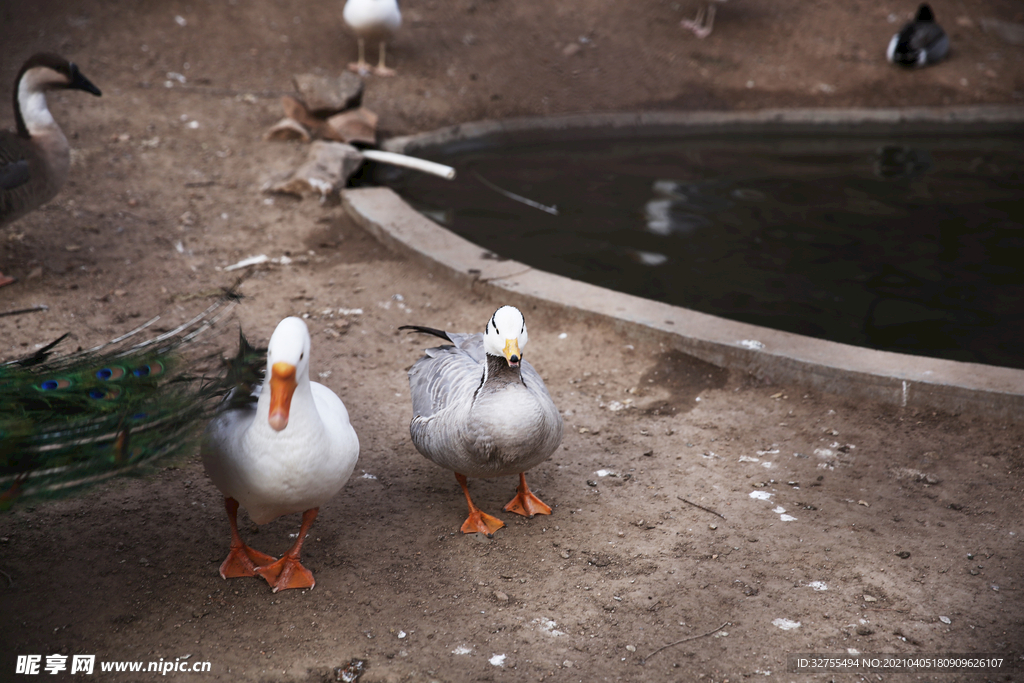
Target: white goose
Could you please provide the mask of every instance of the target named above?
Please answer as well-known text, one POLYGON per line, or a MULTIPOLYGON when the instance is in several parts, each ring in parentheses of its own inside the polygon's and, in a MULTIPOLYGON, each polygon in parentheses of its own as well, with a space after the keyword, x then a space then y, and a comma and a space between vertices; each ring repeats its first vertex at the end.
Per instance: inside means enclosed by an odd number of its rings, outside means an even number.
POLYGON ((358 39, 358 61, 347 65, 349 69, 363 75, 372 71, 380 76, 393 76, 395 71, 385 67, 386 43, 401 26, 402 19, 398 0, 347 0, 343 10, 343 19, 358 39), (367 40, 377 42, 379 47, 379 62, 376 68, 371 68, 365 59, 365 44, 367 40))
POLYGON ((460 529, 464 533, 480 532, 489 536, 505 525, 502 521, 481 511, 470 499, 466 477, 493 477, 518 474, 520 482, 515 497, 504 507, 505 511, 531 517, 537 514, 551 514, 551 509, 531 492, 526 483, 525 472, 549 458, 562 441, 563 421, 539 374, 521 355, 529 337, 522 313, 513 306, 503 306, 494 313, 487 323, 484 334, 459 334, 418 326, 405 326, 401 328, 434 335, 454 344, 430 349, 410 368, 409 377, 414 415, 410 425, 411 438, 419 452, 437 464, 453 471, 467 499, 470 514, 460 529))
POLYGON ((345 405, 330 389, 309 379, 311 341, 306 324, 300 318, 288 317, 279 323, 268 344, 266 377, 257 402, 237 407, 233 404, 210 423, 200 448, 206 472, 224 495, 232 536, 230 551, 220 569, 222 578, 263 575, 275 590, 291 588, 311 588, 316 584, 311 572, 299 563, 302 543, 321 506, 342 488, 351 476, 358 457, 359 444, 345 405), (284 514, 303 512, 301 528, 294 544, 279 560, 248 547, 238 534, 236 518, 239 504, 245 507, 254 522, 263 525, 284 514))

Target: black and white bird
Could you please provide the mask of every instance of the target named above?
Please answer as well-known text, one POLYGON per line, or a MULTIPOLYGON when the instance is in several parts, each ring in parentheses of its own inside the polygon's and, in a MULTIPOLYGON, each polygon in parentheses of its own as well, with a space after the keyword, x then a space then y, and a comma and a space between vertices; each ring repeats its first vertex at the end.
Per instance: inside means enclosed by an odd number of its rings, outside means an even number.
MULTIPOLYGON (((15 81, 13 97, 16 132, 0 131, 0 227, 14 221, 53 198, 67 181, 70 164, 70 148, 66 137, 47 107, 46 91, 61 89, 78 89, 100 97, 101 91, 81 73, 75 64, 58 55, 50 53, 38 53, 29 58, 22 66, 15 81)), ((0 287, 15 280, 0 273, 0 287)))
POLYGON ((398 0, 347 0, 343 10, 343 19, 358 39, 358 62, 348 64, 349 69, 363 75, 372 72, 380 76, 393 76, 395 71, 385 66, 386 44, 400 27, 402 20, 398 0), (377 67, 371 67, 365 60, 365 45, 366 41, 377 42, 379 51, 377 67))
POLYGON ((887 58, 889 62, 906 67, 921 67, 938 62, 947 56, 950 48, 949 39, 942 27, 936 22, 933 12, 927 3, 922 3, 919 8, 914 19, 906 23, 897 34, 892 37, 887 48, 887 58))
POLYGON ((519 474, 518 492, 503 510, 529 517, 551 513, 551 508, 534 495, 526 485, 525 472, 548 459, 561 443, 564 423, 538 372, 521 356, 529 338, 522 313, 513 306, 502 306, 490 317, 483 334, 459 334, 418 326, 400 327, 436 336, 451 344, 429 349, 408 371, 414 415, 409 428, 414 445, 426 458, 454 472, 467 500, 470 514, 461 527, 462 533, 483 533, 489 537, 505 523, 475 507, 468 490, 467 477, 489 478, 519 474))

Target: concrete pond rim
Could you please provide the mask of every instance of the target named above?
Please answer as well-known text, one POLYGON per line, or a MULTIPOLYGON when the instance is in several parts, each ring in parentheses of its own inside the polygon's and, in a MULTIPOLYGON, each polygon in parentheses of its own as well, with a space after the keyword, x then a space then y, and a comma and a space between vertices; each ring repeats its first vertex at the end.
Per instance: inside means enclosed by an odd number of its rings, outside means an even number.
MULTIPOLYGON (((508 293, 510 302, 530 301, 556 307, 575 317, 613 325, 626 340, 646 337, 720 367, 742 371, 778 383, 792 383, 855 400, 869 399, 912 410, 975 414, 1016 422, 1024 419, 1024 370, 874 350, 747 324, 627 294, 542 271, 522 263, 500 257, 427 219, 388 187, 345 189, 341 201, 350 216, 389 248, 466 287, 488 286, 508 293)), ((656 135, 710 135, 767 132, 793 135, 831 133, 849 136, 939 134, 953 132, 1000 134, 1024 132, 1024 107, 970 107, 949 108, 782 110, 751 112, 660 112, 592 114, 472 122, 386 141, 383 150, 429 157, 430 149, 443 146, 447 149, 499 145, 508 140, 541 140, 554 134, 571 139, 639 138, 656 135)))

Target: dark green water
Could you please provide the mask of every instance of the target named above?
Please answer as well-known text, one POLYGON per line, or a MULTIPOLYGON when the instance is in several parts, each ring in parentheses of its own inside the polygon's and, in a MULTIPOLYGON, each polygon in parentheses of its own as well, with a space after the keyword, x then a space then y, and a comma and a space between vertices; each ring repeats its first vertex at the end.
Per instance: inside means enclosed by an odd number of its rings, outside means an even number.
POLYGON ((766 140, 749 135, 729 138, 669 138, 634 141, 580 141, 432 152, 423 156, 457 167, 458 180, 451 182, 413 173, 376 172, 415 207, 464 237, 500 255, 579 280, 735 320, 871 348, 1024 369, 1024 136, 830 140, 818 137, 766 140), (503 196, 486 182, 558 210, 555 216, 503 196))

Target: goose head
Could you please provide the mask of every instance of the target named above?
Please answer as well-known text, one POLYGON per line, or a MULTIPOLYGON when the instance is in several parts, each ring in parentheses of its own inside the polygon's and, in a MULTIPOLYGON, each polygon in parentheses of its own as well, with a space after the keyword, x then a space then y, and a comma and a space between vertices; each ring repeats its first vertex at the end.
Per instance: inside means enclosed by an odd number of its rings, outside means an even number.
POLYGON ((287 428, 293 393, 299 385, 309 383, 309 361, 311 341, 306 323, 297 317, 289 317, 281 321, 275 330, 268 345, 267 362, 267 372, 270 395, 269 425, 277 432, 287 428))
POLYGON ((488 322, 484 333, 484 347, 486 354, 494 356, 503 356, 510 367, 518 367, 522 358, 522 350, 528 342, 528 334, 523 315, 517 308, 505 305, 496 310, 488 322))
POLYGON ((45 92, 49 90, 62 89, 72 89, 81 90, 100 97, 102 92, 81 73, 75 64, 60 56, 52 53, 37 53, 28 59, 23 65, 17 77, 14 92, 15 113, 18 130, 22 135, 34 133, 33 128, 53 122, 45 103, 45 92))

